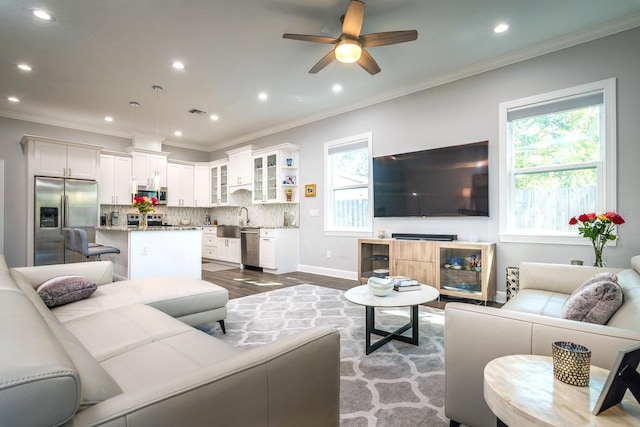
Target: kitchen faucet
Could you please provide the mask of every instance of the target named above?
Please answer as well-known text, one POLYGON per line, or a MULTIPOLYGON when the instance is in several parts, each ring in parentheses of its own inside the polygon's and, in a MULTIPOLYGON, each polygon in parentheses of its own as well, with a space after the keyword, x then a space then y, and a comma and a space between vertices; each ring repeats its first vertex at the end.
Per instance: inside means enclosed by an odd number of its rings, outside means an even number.
POLYGON ((242 210, 245 210, 246 214, 246 222, 243 224, 242 219, 240 218, 239 222, 241 226, 244 225, 248 225, 250 222, 250 220, 248 214, 248 209, 244 206, 240 208, 238 216, 240 217, 242 216, 242 210))

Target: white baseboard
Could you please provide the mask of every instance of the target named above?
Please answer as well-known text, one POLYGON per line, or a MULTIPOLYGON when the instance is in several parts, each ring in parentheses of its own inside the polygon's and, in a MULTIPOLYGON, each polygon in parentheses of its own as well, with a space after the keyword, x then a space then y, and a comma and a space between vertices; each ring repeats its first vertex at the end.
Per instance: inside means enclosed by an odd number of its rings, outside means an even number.
POLYGON ((346 279, 351 280, 357 280, 357 272, 325 268, 321 267, 305 265, 298 265, 298 271, 302 272, 327 276, 346 279))

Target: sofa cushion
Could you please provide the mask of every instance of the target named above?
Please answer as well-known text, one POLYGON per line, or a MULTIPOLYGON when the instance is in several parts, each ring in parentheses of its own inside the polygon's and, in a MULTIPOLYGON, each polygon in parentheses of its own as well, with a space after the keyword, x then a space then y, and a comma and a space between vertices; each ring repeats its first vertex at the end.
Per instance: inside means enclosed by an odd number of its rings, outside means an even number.
POLYGON ((0 426, 29 426, 60 425, 72 417, 76 410, 81 392, 81 382, 77 370, 67 354, 28 298, 20 292, 0 290, 0 340, 2 349, 0 351, 0 426))
POLYGON ((577 289, 572 294, 567 300, 563 306, 562 317, 566 319, 599 324, 605 324, 618 309, 622 305, 623 299, 622 289, 618 284, 618 280, 615 274, 606 272, 597 274, 588 279, 577 289))
POLYGON ((79 375, 81 388, 78 410, 83 410, 97 403, 122 393, 121 389, 103 368, 80 342, 56 317, 46 306, 33 287, 30 281, 15 269, 12 269, 12 278, 21 289, 23 295, 29 299, 49 328, 51 333, 67 353, 79 375))
POLYGON ((569 295, 561 293, 535 289, 521 289, 518 293, 505 303, 501 309, 542 315, 552 317, 560 318, 562 315, 562 309, 569 295))
POLYGON ((65 325, 91 353, 125 392, 147 387, 177 378, 187 373, 196 371, 204 366, 210 366, 227 359, 231 359, 240 354, 242 350, 193 328, 174 318, 158 310, 143 304, 133 304, 128 306, 111 309, 66 322, 65 325))
POLYGON ((45 281, 38 286, 36 290, 47 306, 51 308, 88 298, 91 294, 97 290, 97 283, 83 276, 65 275, 52 278, 45 281))
POLYGON ((613 315, 606 325, 625 329, 638 330, 638 325, 640 325, 640 275, 636 269, 627 269, 618 273, 618 280, 623 292, 624 300, 622 305, 613 315))
POLYGON ((191 325, 220 320, 226 317, 226 304, 228 300, 228 291, 224 288, 215 284, 198 279, 167 277, 155 277, 143 279, 120 281, 99 286, 97 291, 90 298, 71 304, 56 307, 51 310, 63 323, 75 319, 103 311, 133 304, 144 304, 149 305, 174 317, 182 320, 196 313, 204 313, 224 307, 222 317, 204 318, 196 318, 200 323, 184 322, 191 325))

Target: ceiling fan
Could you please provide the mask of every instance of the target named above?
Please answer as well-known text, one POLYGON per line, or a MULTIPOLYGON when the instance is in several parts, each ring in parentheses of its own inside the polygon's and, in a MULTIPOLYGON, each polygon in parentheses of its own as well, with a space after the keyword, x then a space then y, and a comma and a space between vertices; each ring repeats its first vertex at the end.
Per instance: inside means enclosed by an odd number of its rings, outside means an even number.
POLYGON ((285 33, 282 38, 328 44, 335 44, 335 48, 325 56, 308 71, 315 74, 327 66, 335 59, 344 63, 351 63, 356 62, 373 76, 382 70, 371 55, 367 52, 366 48, 390 45, 417 40, 418 34, 416 30, 395 31, 383 32, 360 35, 363 23, 365 8, 365 3, 358 0, 351 0, 345 14, 342 18, 342 34, 337 38, 321 36, 285 33))

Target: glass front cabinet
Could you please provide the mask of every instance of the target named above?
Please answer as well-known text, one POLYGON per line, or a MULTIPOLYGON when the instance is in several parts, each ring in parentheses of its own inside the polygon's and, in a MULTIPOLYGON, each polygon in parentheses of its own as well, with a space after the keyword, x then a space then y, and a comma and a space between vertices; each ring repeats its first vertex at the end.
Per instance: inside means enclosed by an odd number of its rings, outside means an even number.
POLYGON ((211 206, 217 206, 228 205, 229 201, 228 180, 228 163, 213 163, 211 166, 211 206))
POLYGON ((438 264, 436 270, 436 280, 441 294, 458 297, 486 301, 495 297, 496 288, 495 244, 491 243, 440 243, 438 249, 438 264))
POLYGON ((298 203, 298 154, 299 148, 291 144, 284 144, 274 147, 269 147, 268 151, 255 151, 253 157, 253 204, 276 203, 298 203))

